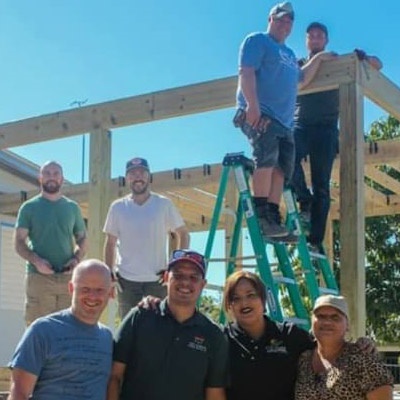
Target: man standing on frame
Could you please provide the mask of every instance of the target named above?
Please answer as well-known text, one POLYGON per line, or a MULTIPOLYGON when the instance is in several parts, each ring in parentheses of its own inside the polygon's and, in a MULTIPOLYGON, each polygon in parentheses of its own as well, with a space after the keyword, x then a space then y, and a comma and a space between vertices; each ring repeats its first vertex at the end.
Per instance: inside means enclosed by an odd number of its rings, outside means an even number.
MULTIPOLYGON (((296 154, 295 167, 292 179, 292 186, 299 202, 301 219, 306 225, 310 224, 307 240, 316 251, 322 252, 322 244, 325 233, 327 219, 330 207, 330 181, 333 164, 338 148, 339 90, 332 90, 298 96, 296 105, 294 134, 296 154), (307 187, 304 172, 300 162, 309 155, 312 192, 307 187)), ((299 65, 303 66, 317 54, 324 51, 328 42, 328 28, 320 22, 312 22, 306 29, 306 45, 309 55, 305 58, 299 60, 299 65)), ((377 57, 371 56, 360 50, 356 50, 357 56, 378 70, 382 68, 382 63, 377 57)))
POLYGON ((167 263, 167 238, 174 233, 176 248, 186 248, 189 244, 189 234, 184 221, 170 199, 150 191, 150 170, 147 160, 136 157, 126 163, 126 180, 131 190, 131 194, 115 201, 111 204, 103 230, 107 234, 104 252, 104 260, 112 270, 116 262, 116 250, 118 242, 119 256, 117 266, 119 312, 121 319, 145 296, 152 295, 161 298, 166 296, 166 288, 159 283, 158 271, 164 270, 167 263))
POLYGON ((240 47, 239 58, 239 76, 237 96, 237 112, 234 119, 235 125, 240 127, 249 140, 253 148, 253 156, 255 164, 253 183, 255 209, 263 236, 267 240, 277 240, 289 242, 296 241, 297 237, 289 232, 282 224, 279 208, 284 182, 289 182, 293 173, 295 151, 293 134, 294 114, 298 83, 303 87, 308 85, 315 75, 322 61, 334 59, 334 54, 322 52, 315 55, 300 70, 294 52, 284 44, 292 29, 295 14, 290 2, 276 4, 270 11, 267 31, 254 33, 247 36, 240 47))
POLYGON ((48 161, 40 168, 39 181, 41 188, 40 194, 25 202, 21 207, 18 213, 14 238, 14 244, 16 252, 27 261, 25 315, 26 325, 32 323, 36 318, 68 307, 70 303, 70 297, 68 293, 68 284, 72 270, 84 257, 87 245, 86 228, 78 204, 62 195, 61 188, 64 180, 62 167, 57 161, 48 161))

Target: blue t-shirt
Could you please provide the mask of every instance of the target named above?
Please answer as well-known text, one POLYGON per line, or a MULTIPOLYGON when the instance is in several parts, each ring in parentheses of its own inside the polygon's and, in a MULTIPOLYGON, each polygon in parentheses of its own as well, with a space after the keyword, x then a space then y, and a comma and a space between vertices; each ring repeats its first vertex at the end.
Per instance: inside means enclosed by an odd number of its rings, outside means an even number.
POLYGON ((85 324, 74 317, 70 310, 65 310, 37 319, 26 331, 18 345, 11 361, 8 367, 21 369, 38 377, 31 400, 105 400, 108 380, 111 371, 112 357, 112 335, 109 329, 101 324, 93 325, 85 324))
MULTIPOLYGON (((291 129, 293 124, 298 82, 301 78, 301 71, 298 65, 294 52, 284 44, 277 43, 268 33, 261 32, 248 35, 244 40, 240 48, 239 57, 239 67, 250 67, 255 69, 257 97, 259 101, 261 112, 277 120, 287 128, 291 129)), ((239 87, 237 93, 237 105, 241 108, 246 108, 246 101, 239 87)))

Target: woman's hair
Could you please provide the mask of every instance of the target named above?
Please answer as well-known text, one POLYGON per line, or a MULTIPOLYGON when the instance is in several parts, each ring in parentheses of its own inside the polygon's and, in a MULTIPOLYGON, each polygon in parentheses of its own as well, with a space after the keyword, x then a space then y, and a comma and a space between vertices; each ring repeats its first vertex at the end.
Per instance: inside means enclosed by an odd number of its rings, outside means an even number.
POLYGON ((228 312, 230 304, 232 303, 235 290, 237 286, 241 280, 247 280, 254 288, 257 294, 260 298, 262 302, 265 310, 266 295, 266 291, 265 286, 259 276, 254 273, 247 271, 241 270, 234 273, 228 277, 225 284, 223 300, 223 307, 226 312, 228 312))

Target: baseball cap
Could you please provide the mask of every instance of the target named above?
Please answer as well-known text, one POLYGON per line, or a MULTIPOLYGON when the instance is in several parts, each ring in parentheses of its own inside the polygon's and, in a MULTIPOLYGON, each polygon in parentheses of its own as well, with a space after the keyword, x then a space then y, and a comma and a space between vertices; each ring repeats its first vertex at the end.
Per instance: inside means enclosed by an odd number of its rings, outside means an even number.
POLYGON ((146 159, 137 157, 130 160, 126 163, 126 173, 135 168, 141 167, 149 171, 150 170, 149 165, 146 159))
POLYGON ((204 279, 206 270, 206 265, 205 261, 204 256, 199 253, 195 251, 187 249, 181 249, 177 250, 174 250, 171 258, 168 265, 168 271, 174 266, 181 261, 186 261, 190 262, 196 266, 200 271, 204 279))
POLYGON ((281 18, 286 15, 288 15, 293 21, 294 19, 294 11, 292 6, 290 2, 281 2, 283 3, 279 3, 272 7, 270 11, 269 16, 273 16, 277 18, 281 18))
POLYGON ((310 30, 314 29, 318 29, 325 33, 325 36, 328 37, 328 31, 327 27, 323 24, 319 22, 313 22, 309 24, 306 30, 306 31, 308 34, 310 30))
POLYGON ((313 314, 318 309, 322 307, 327 306, 332 307, 336 309, 346 316, 347 319, 348 317, 348 306, 346 301, 344 297, 343 296, 329 295, 325 295, 318 297, 315 302, 313 309, 313 314))

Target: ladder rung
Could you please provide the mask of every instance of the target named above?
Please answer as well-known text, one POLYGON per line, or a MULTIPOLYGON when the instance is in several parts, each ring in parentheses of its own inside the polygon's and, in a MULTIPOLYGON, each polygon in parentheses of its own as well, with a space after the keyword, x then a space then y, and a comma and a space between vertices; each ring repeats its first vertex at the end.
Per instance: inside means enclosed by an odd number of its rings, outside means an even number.
POLYGON ((319 290, 320 294, 331 294, 336 295, 338 294, 338 290, 336 289, 332 289, 323 287, 319 287, 319 290))
POLYGON ((325 260, 327 259, 326 255, 319 253, 315 252, 311 252, 311 250, 309 253, 311 258, 321 259, 325 260))
POLYGON ((276 276, 278 277, 274 277, 275 282, 279 283, 290 284, 296 284, 296 283, 295 279, 291 278, 289 278, 281 276, 276 276))
POLYGON ((309 322, 308 320, 294 317, 289 317, 291 318, 285 318, 285 321, 292 323, 296 325, 304 325, 308 326, 309 322))
POLYGON ((217 258, 211 258, 206 261, 210 262, 233 262, 235 261, 256 259, 259 257, 257 256, 239 256, 235 257, 217 258))

